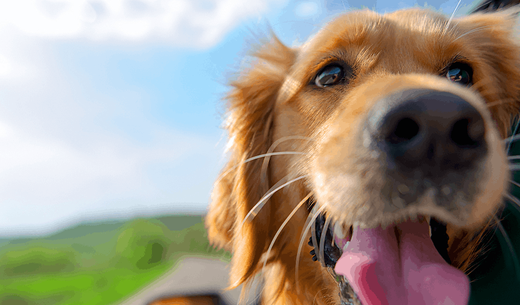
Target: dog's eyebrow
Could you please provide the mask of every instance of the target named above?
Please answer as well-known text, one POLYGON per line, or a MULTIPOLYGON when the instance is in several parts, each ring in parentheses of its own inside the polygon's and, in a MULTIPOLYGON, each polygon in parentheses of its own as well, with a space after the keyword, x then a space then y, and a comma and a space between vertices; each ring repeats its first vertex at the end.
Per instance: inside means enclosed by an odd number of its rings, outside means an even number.
POLYGON ((321 69, 325 66, 331 63, 336 62, 342 62, 352 67, 355 67, 355 61, 350 57, 348 53, 341 49, 337 49, 327 53, 323 56, 318 58, 314 63, 310 64, 310 68, 307 72, 311 75, 311 79, 321 69))
POLYGON ((331 63, 329 62, 338 60, 345 61, 346 61, 348 57, 348 53, 343 50, 340 48, 335 48, 333 49, 325 51, 327 52, 322 52, 322 56, 316 56, 317 59, 313 65, 315 67, 321 66, 324 64, 331 63))
POLYGON ((458 54, 456 54, 452 59, 450 63, 453 64, 451 63, 468 61, 470 60, 466 57, 462 55, 458 54))
POLYGON ((326 56, 319 59, 316 63, 312 65, 310 70, 309 71, 310 76, 311 74, 311 78, 321 69, 325 66, 331 63, 341 61, 345 61, 344 59, 340 57, 333 54, 330 54, 326 56))

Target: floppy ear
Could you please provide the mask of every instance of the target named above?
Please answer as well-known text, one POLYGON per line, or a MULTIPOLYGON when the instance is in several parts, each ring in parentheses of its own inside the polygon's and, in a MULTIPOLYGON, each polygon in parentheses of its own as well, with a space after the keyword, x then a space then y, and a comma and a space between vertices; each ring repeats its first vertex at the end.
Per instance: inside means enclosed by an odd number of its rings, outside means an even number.
POLYGON ((231 288, 238 286, 249 278, 255 271, 262 254, 266 249, 267 232, 270 225, 270 208, 268 202, 252 220, 244 220, 249 211, 256 205, 269 188, 269 180, 261 180, 262 159, 246 162, 247 159, 267 152, 272 142, 272 132, 273 112, 278 94, 287 74, 295 59, 295 51, 284 45, 274 36, 271 41, 254 54, 256 60, 252 67, 237 76, 236 80, 231 83, 232 89, 227 98, 228 115, 226 127, 229 133, 229 145, 231 157, 214 186, 212 200, 206 220, 210 242, 233 252, 231 276, 231 288))
MULTIPOLYGON (((474 53, 474 61, 479 63, 479 77, 483 80, 480 85, 485 84, 480 93, 489 103, 489 109, 497 124, 498 130, 503 137, 507 137, 511 123, 511 118, 519 113, 520 105, 520 58, 519 51, 520 47, 515 29, 517 25, 520 7, 512 7, 508 9, 493 12, 474 14, 465 17, 463 22, 471 25, 473 30, 468 31, 467 35, 459 37, 462 41, 471 46, 474 53)), ((476 82, 472 88, 477 88, 479 84, 476 82)))

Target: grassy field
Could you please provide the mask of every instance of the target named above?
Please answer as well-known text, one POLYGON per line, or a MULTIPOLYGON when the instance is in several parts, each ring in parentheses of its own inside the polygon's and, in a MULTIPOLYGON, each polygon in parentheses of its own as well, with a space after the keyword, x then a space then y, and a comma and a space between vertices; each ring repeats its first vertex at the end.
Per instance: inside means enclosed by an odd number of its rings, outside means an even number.
POLYGON ((226 259, 230 258, 229 254, 212 249, 208 243, 201 216, 166 216, 162 217, 88 224, 82 224, 43 238, 0 240, 0 305, 11 305, 54 304, 58 305, 73 304, 113 304, 135 292, 171 268, 180 257, 192 254, 216 256, 226 259))

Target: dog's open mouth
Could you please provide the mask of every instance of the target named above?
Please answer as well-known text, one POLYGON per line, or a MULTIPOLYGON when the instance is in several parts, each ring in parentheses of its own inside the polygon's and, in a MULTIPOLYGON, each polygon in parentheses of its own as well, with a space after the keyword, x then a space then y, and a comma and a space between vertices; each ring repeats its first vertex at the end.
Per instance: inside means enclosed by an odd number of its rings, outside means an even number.
MULTIPOLYGON (((384 228, 380 226, 373 228, 353 226, 347 231, 338 223, 323 233, 325 217, 322 213, 317 217, 314 237, 318 243, 313 244, 318 246, 320 239, 325 238, 322 244, 324 250, 311 252, 315 255, 314 260, 320 259, 325 266, 333 268, 340 281, 340 289, 344 290, 350 287, 361 304, 398 304, 403 305, 468 304, 470 288, 468 277, 461 271, 450 265, 447 253, 447 238, 444 225, 431 217, 429 223, 424 216, 419 216, 417 220, 407 220, 384 228)), ((351 304, 352 291, 341 291, 342 304, 351 304)), ((312 236, 309 244, 313 247, 312 236)))
POLYGON ((423 216, 416 221, 409 220, 384 228, 380 227, 370 228, 353 227, 351 231, 347 233, 337 224, 332 235, 327 234, 329 239, 333 236, 335 247, 343 249, 336 253, 334 269, 337 275, 343 276, 354 291, 361 304, 392 304, 409 305, 452 304, 456 305, 468 303, 470 288, 468 277, 461 271, 450 265, 446 261, 436 248, 430 236, 430 226, 423 216))

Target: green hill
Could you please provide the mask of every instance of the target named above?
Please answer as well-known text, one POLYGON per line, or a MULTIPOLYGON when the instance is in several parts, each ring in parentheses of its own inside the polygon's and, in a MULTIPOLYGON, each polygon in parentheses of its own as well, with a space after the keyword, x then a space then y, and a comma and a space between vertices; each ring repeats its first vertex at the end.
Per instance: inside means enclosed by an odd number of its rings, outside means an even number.
POLYGON ((184 255, 209 255, 229 259, 229 254, 211 248, 207 240, 207 234, 203 224, 203 217, 199 215, 167 215, 153 218, 139 218, 122 221, 112 221, 80 224, 42 238, 30 238, 4 239, 0 240, 0 305, 64 304, 112 304, 136 291, 171 268, 178 259, 184 255))

